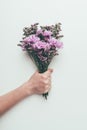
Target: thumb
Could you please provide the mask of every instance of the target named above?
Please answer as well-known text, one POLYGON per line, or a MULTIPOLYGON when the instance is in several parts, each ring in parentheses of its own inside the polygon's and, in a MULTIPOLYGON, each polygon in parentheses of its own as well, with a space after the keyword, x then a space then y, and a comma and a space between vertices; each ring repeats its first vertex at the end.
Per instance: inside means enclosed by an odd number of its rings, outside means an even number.
POLYGON ((51 68, 47 70, 51 73, 53 72, 53 69, 52 70, 51 68))

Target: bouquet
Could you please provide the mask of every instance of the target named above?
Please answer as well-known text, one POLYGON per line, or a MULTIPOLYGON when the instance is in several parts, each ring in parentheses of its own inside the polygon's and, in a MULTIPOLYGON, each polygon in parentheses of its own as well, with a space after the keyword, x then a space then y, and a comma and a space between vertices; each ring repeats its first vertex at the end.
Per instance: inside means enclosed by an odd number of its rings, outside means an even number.
MULTIPOLYGON (((21 46, 23 51, 26 51, 29 55, 36 65, 38 69, 39 72, 42 73, 46 71, 47 71, 49 65, 51 61, 55 55, 58 55, 58 50, 62 48, 63 47, 63 43, 60 40, 61 37, 63 37, 63 35, 60 35, 61 27, 61 23, 55 24, 56 25, 46 26, 39 26, 39 23, 36 23, 34 24, 29 27, 25 27, 23 30, 23 37, 21 41, 20 42, 22 43, 17 45, 20 46, 21 46)), ((46 100, 47 99, 48 93, 46 93, 44 94, 42 95, 44 96, 46 100)))

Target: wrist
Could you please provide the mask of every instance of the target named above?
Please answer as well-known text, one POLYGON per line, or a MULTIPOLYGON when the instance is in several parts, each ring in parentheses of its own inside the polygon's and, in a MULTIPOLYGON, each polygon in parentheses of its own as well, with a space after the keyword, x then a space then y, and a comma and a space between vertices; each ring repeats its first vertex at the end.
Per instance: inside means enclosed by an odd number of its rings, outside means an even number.
POLYGON ((33 91, 31 82, 30 84, 29 81, 27 82, 25 82, 22 86, 24 93, 25 91, 26 96, 30 96, 34 94, 33 91))

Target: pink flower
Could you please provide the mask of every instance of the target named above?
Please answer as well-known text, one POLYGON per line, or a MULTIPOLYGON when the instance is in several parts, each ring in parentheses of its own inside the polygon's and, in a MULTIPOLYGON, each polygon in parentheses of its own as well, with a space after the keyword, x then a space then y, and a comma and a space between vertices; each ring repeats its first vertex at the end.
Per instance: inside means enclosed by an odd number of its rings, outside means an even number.
POLYGON ((43 36, 51 36, 52 34, 52 32, 51 31, 47 31, 47 30, 43 32, 43 36))
POLYGON ((42 49, 43 48, 44 49, 46 45, 45 42, 39 41, 32 45, 34 47, 32 48, 38 49, 42 49))
POLYGON ((39 31, 38 29, 36 35, 43 34, 43 32, 40 28, 39 31))
POLYGON ((63 42, 58 41, 57 44, 57 46, 59 49, 63 47, 63 42))
POLYGON ((32 44, 32 47, 35 49, 40 49, 49 50, 50 48, 50 44, 49 44, 45 42, 40 41, 38 42, 34 43, 36 44, 32 44))
POLYGON ((51 46, 54 46, 60 49, 61 48, 63 47, 63 43, 58 40, 54 38, 50 38, 48 41, 51 46))
POLYGON ((28 44, 37 42, 41 39, 40 38, 35 36, 36 35, 30 35, 30 36, 25 38, 23 41, 24 43, 28 44))
POLYGON ((50 31, 44 30, 46 31, 44 31, 40 29, 40 30, 37 31, 37 35, 43 34, 42 35, 45 37, 53 35, 52 34, 52 32, 50 31))

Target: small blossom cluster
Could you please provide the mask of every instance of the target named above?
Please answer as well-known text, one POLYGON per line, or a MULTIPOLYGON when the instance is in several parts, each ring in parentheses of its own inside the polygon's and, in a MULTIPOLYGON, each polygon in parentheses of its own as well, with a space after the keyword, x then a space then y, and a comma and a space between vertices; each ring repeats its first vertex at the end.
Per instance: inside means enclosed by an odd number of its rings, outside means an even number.
MULTIPOLYGON (((30 49, 35 51, 39 51, 43 49, 45 51, 49 51, 54 48, 55 49, 59 48, 57 49, 59 49, 63 47, 63 43, 59 41, 59 40, 54 37, 52 31, 48 30, 44 29, 46 30, 42 29, 38 29, 35 31, 35 35, 34 33, 29 35, 29 36, 23 38, 22 42, 21 40, 22 44, 21 45, 22 49, 26 51, 26 50, 30 50, 30 49)), ((34 26, 36 25, 31 25, 34 26)))

